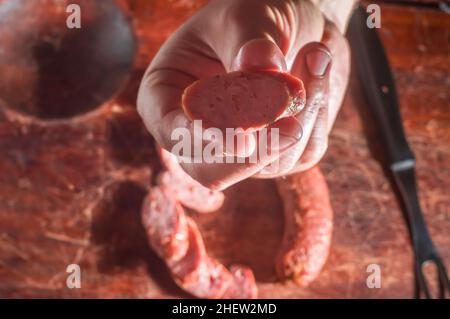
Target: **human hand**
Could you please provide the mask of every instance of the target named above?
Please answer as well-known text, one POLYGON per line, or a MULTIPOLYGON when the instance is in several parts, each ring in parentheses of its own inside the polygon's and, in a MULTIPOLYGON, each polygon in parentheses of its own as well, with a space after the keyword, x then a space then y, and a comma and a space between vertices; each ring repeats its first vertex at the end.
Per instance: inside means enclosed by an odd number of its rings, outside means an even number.
MULTIPOLYGON (((208 187, 222 189, 251 176, 273 177, 308 168, 318 162, 327 146, 328 134, 341 103, 348 76, 349 55, 345 40, 337 29, 325 19, 318 8, 309 1, 267 0, 216 0, 211 2, 180 27, 161 48, 146 73, 139 92, 138 109, 148 129, 159 144, 169 151, 175 143, 170 138, 173 130, 181 127, 192 129, 192 124, 183 112, 180 103, 184 89, 198 79, 235 70, 247 70, 272 69, 290 72, 304 81, 308 97, 307 106, 298 116, 281 120, 271 125, 280 129, 280 146, 284 151, 256 163, 211 164, 203 163, 182 163, 184 170, 198 181, 208 187), (279 161, 278 169, 274 171, 271 162, 279 161)), ((236 150, 236 155, 255 151, 255 142, 249 134, 245 150, 236 150)))

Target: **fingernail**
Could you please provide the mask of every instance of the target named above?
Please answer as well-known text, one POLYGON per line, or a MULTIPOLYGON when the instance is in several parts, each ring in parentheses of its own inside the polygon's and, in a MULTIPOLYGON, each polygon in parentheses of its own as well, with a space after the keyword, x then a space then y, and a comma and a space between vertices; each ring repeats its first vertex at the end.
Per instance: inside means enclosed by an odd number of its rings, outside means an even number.
POLYGON ((321 49, 318 49, 307 53, 306 58, 306 64, 310 74, 316 77, 320 77, 324 76, 331 61, 331 55, 327 52, 321 49))
POLYGON ((276 151, 283 152, 293 146, 299 142, 301 138, 303 133, 303 129, 299 122, 293 117, 283 119, 279 120, 274 126, 269 129, 268 134, 268 139, 269 141, 268 146, 272 152, 276 151), (278 129, 278 134, 271 134, 273 129, 278 129), (273 137, 277 139, 277 141, 273 141, 273 137))
POLYGON ((285 58, 282 52, 275 43, 267 39, 254 39, 243 45, 233 63, 231 68, 233 71, 242 70, 275 70, 286 71, 287 69, 285 58))

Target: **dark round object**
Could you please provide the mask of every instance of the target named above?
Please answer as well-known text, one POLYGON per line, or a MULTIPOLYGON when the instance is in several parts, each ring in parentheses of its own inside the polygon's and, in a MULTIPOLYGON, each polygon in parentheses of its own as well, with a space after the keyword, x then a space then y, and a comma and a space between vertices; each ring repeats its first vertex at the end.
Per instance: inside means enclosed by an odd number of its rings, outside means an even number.
POLYGON ((5 0, 0 2, 0 99, 4 100, 9 107, 20 112, 43 119, 63 119, 82 114, 97 108, 120 91, 126 81, 133 63, 136 47, 136 41, 132 26, 124 13, 114 0, 93 1, 89 0, 5 0), (69 28, 66 21, 73 12, 66 9, 71 4, 80 5, 81 29, 69 28))

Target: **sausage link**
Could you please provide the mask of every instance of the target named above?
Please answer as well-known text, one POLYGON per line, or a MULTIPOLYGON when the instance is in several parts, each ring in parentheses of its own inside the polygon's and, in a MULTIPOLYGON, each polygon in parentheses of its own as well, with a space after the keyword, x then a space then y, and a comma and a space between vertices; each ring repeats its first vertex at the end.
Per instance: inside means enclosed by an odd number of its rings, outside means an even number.
POLYGON ((188 248, 188 227, 186 217, 182 207, 173 197, 170 192, 161 187, 153 187, 145 199, 143 204, 142 213, 142 222, 147 234, 150 244, 161 258, 169 262, 179 260, 186 255, 188 248))
POLYGON ((318 167, 313 167, 312 169, 277 180, 277 187, 284 204, 285 228, 281 248, 276 261, 276 269, 280 278, 284 279, 291 278, 300 286, 307 286, 317 277, 325 263, 330 249, 333 226, 333 214, 330 202, 328 188, 324 177, 318 167))
POLYGON ((230 267, 230 271, 233 276, 233 281, 223 297, 223 298, 228 299, 253 299, 257 298, 257 288, 255 278, 251 269, 247 267, 239 265, 234 265, 230 267))
POLYGON ((144 202, 142 213, 142 220, 151 246, 165 262, 169 268, 175 281, 181 288, 195 296, 201 298, 255 298, 256 294, 256 285, 253 275, 248 268, 239 272, 234 267, 232 273, 216 260, 208 256, 200 231, 194 221, 186 216, 185 212, 172 193, 161 186, 154 186, 144 202))

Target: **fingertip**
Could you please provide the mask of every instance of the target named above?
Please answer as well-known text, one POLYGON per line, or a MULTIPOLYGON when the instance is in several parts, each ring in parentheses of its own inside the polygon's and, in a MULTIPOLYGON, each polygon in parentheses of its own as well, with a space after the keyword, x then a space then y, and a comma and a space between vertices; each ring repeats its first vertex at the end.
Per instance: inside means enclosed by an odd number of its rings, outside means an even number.
POLYGON ((318 47, 306 53, 305 60, 306 66, 310 75, 318 78, 326 76, 329 71, 332 58, 331 54, 327 48, 318 47))
POLYGON ((262 38, 260 39, 253 39, 244 44, 239 51, 232 65, 232 71, 243 70, 255 71, 262 70, 276 70, 286 72, 287 68, 285 57, 280 48, 271 40, 262 38))
POLYGON ((329 75, 332 63, 333 57, 331 51, 328 46, 320 42, 311 42, 303 47, 298 54, 293 65, 291 72, 303 80, 306 81, 311 78, 314 79, 321 79, 325 78, 329 75))

